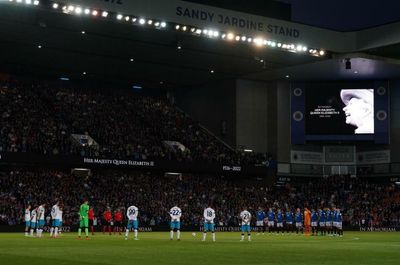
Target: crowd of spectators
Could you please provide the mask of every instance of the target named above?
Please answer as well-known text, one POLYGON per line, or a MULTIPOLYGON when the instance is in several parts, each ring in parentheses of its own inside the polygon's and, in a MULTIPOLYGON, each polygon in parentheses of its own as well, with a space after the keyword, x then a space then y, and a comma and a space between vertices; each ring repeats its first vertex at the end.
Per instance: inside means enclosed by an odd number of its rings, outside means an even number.
POLYGON ((0 152, 29 152, 54 155, 63 154, 70 154, 86 156, 111 156, 115 158, 154 159, 162 159, 184 161, 196 161, 214 163, 224 163, 245 165, 266 163, 269 158, 266 154, 247 153, 233 150, 203 129, 197 122, 161 97, 149 97, 136 94, 130 90, 75 88, 59 88, 45 83, 41 84, 29 85, 14 82, 4 83, 0 84, 0 103, 2 107, 0 125, 0 152), (88 135, 98 144, 84 146, 72 139, 71 134, 88 135), (186 148, 178 149, 167 145, 165 141, 180 142, 186 148))
POLYGON ((365 178, 353 178, 345 176, 305 180, 298 183, 287 183, 283 186, 268 186, 264 182, 234 179, 219 176, 189 175, 173 176, 145 173, 108 171, 96 172, 84 177, 70 173, 45 170, 34 171, 14 170, 0 172, 0 222, 12 225, 22 223, 24 208, 29 204, 35 207, 43 203, 47 204, 46 208, 48 211, 57 200, 61 200, 65 206, 64 211, 64 223, 68 225, 78 223, 78 209, 84 198, 88 198, 90 205, 94 207, 97 218, 101 220, 102 212, 109 206, 114 212, 117 208, 124 210, 131 205, 138 206, 140 213, 140 222, 142 226, 157 225, 167 225, 169 220, 169 209, 177 204, 183 211, 183 223, 187 225, 201 225, 203 210, 209 202, 216 208, 217 225, 238 226, 238 214, 243 206, 253 213, 260 207, 284 210, 307 207, 318 210, 322 207, 338 207, 343 211, 344 225, 384 227, 400 225, 400 191, 391 182, 375 182, 365 178))

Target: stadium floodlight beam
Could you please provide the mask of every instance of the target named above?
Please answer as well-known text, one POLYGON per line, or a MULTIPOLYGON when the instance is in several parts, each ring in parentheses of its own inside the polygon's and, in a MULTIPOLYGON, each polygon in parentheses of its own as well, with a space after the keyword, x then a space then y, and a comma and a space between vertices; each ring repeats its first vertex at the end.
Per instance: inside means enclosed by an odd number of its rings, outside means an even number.
POLYGON ((308 48, 305 46, 303 46, 303 50, 302 48, 303 52, 306 52, 308 48))
POLYGON ((162 28, 165 28, 167 24, 165 23, 167 22, 161 22, 161 24, 160 24, 162 28))
POLYGON ((140 18, 139 20, 139 24, 144 25, 146 22, 147 21, 143 18, 140 18))
POLYGON ((181 25, 176 25, 175 28, 177 30, 179 30, 180 26, 181 25))
POLYGON ((234 34, 232 33, 228 33, 227 36, 228 41, 229 40, 233 40, 234 38, 234 34))
POLYGON ((52 7, 55 9, 58 9, 59 5, 58 3, 53 3, 52 7))
POLYGON ((151 25, 153 24, 153 22, 150 18, 150 20, 148 20, 148 24, 151 25))
POLYGON ((40 2, 37 0, 36 0, 32 3, 36 6, 39 5, 40 2))
POLYGON ((86 8, 84 11, 85 14, 88 15, 90 14, 90 9, 86 8))
POLYGON ((133 23, 137 21, 137 18, 135 16, 133 19, 132 17, 132 21, 133 23))
POLYGON ((242 38, 240 36, 236 36, 235 39, 237 41, 238 41, 242 38))
POLYGON ((215 37, 219 37, 220 33, 218 31, 214 31, 213 36, 215 37))
POLYGON ((97 16, 98 15, 98 11, 97 10, 93 10, 92 13, 93 16, 97 16))
POLYGON ((183 31, 186 31, 187 29, 186 25, 185 27, 184 25, 182 28, 183 31))
POLYGON ((107 11, 103 11, 102 13, 102 17, 107 17, 108 16, 108 12, 107 11))
POLYGON ((32 0, 25 0, 25 3, 29 5, 32 4, 32 0))
POLYGON ((125 18, 125 22, 126 20, 128 22, 130 19, 129 15, 128 17, 127 15, 125 18))
POLYGON ((72 12, 73 10, 74 12, 75 7, 73 5, 69 5, 68 7, 68 11, 72 12))
POLYGON ((247 40, 246 36, 242 36, 241 39, 242 41, 246 41, 247 40))
POLYGON ((156 22, 153 24, 157 27, 161 26, 160 25, 160 22, 156 22))
POLYGON ((75 13, 79 15, 80 14, 82 13, 82 8, 80 7, 76 7, 75 9, 75 13))
POLYGON ((123 16, 124 15, 118 14, 116 18, 118 19, 116 20, 122 20, 123 16))
POLYGON ((321 56, 325 55, 325 51, 323 50, 322 49, 319 53, 320 57, 321 56))

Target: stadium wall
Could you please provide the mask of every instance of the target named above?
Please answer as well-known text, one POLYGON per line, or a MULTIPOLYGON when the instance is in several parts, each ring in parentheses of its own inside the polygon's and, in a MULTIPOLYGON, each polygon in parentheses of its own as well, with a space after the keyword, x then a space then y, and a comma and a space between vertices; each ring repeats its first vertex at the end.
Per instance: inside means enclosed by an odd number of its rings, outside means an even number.
POLYGON ((390 146, 391 154, 391 158, 392 162, 400 162, 400 80, 394 80, 390 82, 390 95, 391 101, 390 112, 391 122, 390 126, 391 134, 390 133, 391 141, 390 146))
POLYGON ((237 80, 236 85, 236 146, 251 149, 257 152, 273 152, 276 147, 276 141, 272 141, 276 136, 276 119, 274 114, 276 107, 276 94, 275 83, 270 83, 245 80, 237 80))
POLYGON ((277 145, 277 160, 281 163, 290 163, 290 151, 291 149, 290 134, 290 82, 278 82, 276 86, 277 92, 277 99, 276 118, 278 122, 276 127, 277 131, 277 135, 276 139, 277 145))
POLYGON ((236 144, 236 128, 235 109, 236 105, 235 96, 235 80, 226 80, 228 81, 223 81, 206 84, 200 87, 188 88, 177 90, 175 95, 176 103, 179 107, 187 113, 228 144, 235 148, 236 144))

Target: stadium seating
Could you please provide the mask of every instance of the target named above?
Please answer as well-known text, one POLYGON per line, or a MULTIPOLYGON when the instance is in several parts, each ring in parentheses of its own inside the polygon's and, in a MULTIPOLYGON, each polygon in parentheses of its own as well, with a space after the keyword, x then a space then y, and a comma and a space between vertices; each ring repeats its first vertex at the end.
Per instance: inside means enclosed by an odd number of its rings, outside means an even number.
POLYGON ((24 84, 16 82, 3 83, 0 86, 1 96, 0 103, 3 108, 0 123, 0 152, 28 152, 44 154, 70 154, 86 156, 111 156, 115 158, 153 159, 238 164, 244 165, 265 163, 268 158, 267 154, 246 153, 232 150, 200 127, 198 123, 164 99, 136 95, 131 91, 69 88, 62 88, 44 83, 40 84, 24 84), (98 144, 93 146, 72 144, 71 134, 88 135, 98 144), (177 141, 187 148, 183 151, 169 148, 164 141, 177 141))

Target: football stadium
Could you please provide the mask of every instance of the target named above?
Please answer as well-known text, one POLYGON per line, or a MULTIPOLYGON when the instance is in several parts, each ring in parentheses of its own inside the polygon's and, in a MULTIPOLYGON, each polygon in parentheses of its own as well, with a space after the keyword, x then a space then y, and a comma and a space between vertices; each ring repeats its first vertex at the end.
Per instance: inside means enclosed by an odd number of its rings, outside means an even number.
POLYGON ((267 264, 293 265, 400 264, 400 52, 400 4, 395 1, 359 1, 273 0, 0 0, 0 265, 96 264, 105 265, 150 264, 208 264, 212 265, 267 264))

